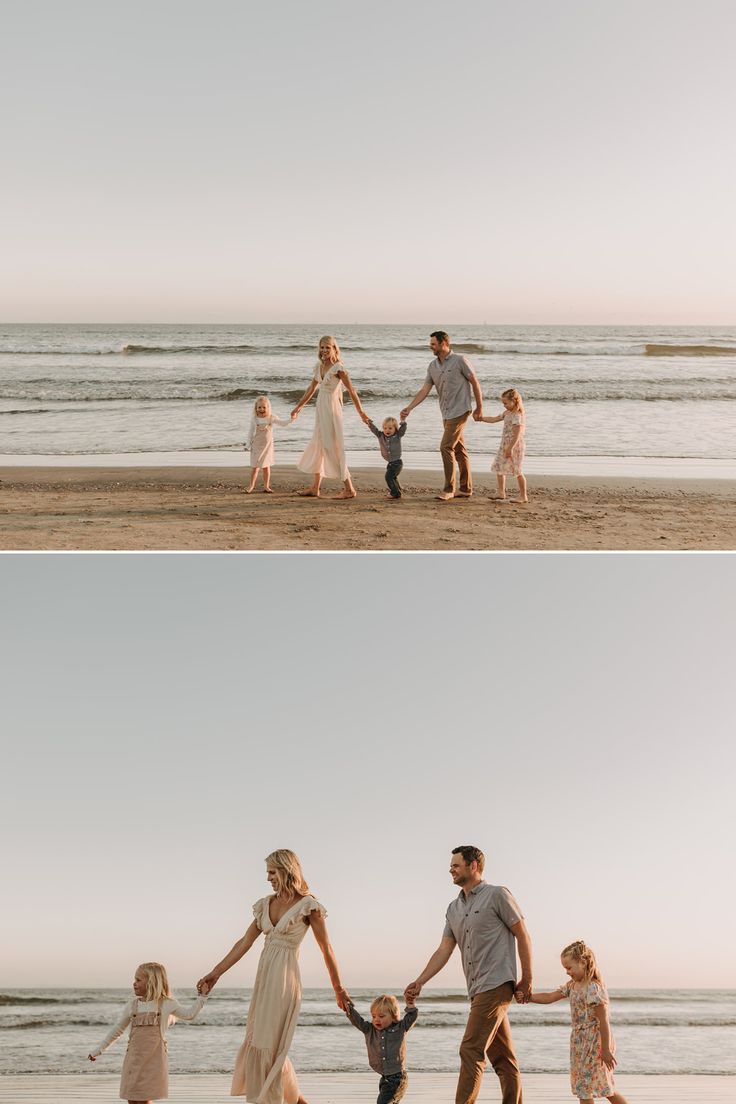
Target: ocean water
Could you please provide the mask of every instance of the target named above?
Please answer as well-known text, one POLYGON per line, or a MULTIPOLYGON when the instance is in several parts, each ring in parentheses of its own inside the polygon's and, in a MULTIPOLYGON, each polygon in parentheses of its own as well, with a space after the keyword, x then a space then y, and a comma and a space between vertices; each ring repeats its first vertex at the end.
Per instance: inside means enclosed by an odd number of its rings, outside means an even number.
MULTIPOLYGON (((635 1074, 736 1074, 734 1031, 736 1027, 736 990, 622 990, 611 992, 611 1017, 618 1048, 619 1072, 635 1074)), ((40 1074, 92 1072, 86 1054, 99 1044, 118 1017, 131 992, 120 989, 25 989, 0 992, 0 1074, 40 1074)), ((217 988, 197 1022, 175 1025, 169 1033, 170 1071, 180 1073, 229 1073, 243 1037, 250 990, 217 988)), ((363 1037, 335 1006, 332 990, 306 989, 304 994, 299 1023, 290 1054, 298 1071, 367 1071, 363 1037)), ((420 1017, 407 1040, 409 1069, 417 1071, 456 1071, 457 1051, 468 1012, 467 996, 459 990, 425 990, 419 1003, 420 1017)), ((521 1069, 526 1072, 560 1073, 568 1071, 569 1011, 566 1001, 552 1006, 511 1006, 510 1018, 521 1069)), ((127 1039, 121 1038, 95 1064, 98 1071, 119 1072, 127 1039)), ((364 1015, 376 991, 355 990, 350 993, 364 1015)), ((184 1003, 193 999, 192 993, 179 995, 184 1003)))
MULTIPOLYGON (((269 394, 275 412, 282 415, 292 408, 311 380, 321 328, 313 326, 33 325, 0 325, 0 454, 56 456, 240 450, 256 395, 269 394)), ((736 327, 564 327, 458 326, 451 329, 454 350, 465 353, 477 371, 490 412, 501 408, 494 401, 502 389, 514 385, 522 391, 527 409, 527 450, 529 457, 658 457, 690 461, 696 474, 699 460, 736 461, 736 327)), ((335 326, 344 362, 373 421, 397 414, 422 384, 430 357, 427 326, 335 326)), ((403 450, 410 465, 412 453, 436 455, 440 431, 439 413, 434 392, 411 416, 403 450)), ((290 427, 276 430, 276 462, 293 463, 312 434, 313 405, 290 427)), ((353 456, 380 461, 375 441, 347 402, 345 410, 346 447, 353 456)), ((475 457, 495 454, 501 427, 470 423, 465 434, 475 457)))

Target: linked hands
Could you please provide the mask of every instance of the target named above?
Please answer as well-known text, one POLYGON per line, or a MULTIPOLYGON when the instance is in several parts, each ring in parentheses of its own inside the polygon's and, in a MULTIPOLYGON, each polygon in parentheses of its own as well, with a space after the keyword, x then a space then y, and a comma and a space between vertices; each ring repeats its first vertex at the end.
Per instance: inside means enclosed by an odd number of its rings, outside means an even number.
POLYGON ((404 421, 407 419, 410 412, 409 408, 405 408, 400 411, 400 421, 404 421))
POLYGON ((336 1002, 339 1008, 344 1011, 347 1011, 349 1006, 353 1003, 348 992, 343 986, 335 991, 336 1002))
POLYGON ((532 991, 532 982, 531 978, 525 978, 523 975, 516 987, 515 994, 515 999, 517 1003, 525 1004, 530 1002, 532 991))
POLYGON ((212 990, 218 979, 214 973, 210 973, 199 980, 196 985, 197 991, 200 994, 207 994, 212 990))
POLYGON ((405 1000, 408 1006, 411 1006, 415 1004, 417 998, 421 991, 422 987, 416 980, 412 982, 405 988, 404 995, 405 1000))

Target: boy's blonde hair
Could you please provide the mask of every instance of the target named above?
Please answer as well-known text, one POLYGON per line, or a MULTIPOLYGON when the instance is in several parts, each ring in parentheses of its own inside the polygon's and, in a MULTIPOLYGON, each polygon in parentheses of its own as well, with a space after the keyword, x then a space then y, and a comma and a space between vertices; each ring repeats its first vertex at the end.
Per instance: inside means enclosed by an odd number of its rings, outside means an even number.
POLYGON ((265 860, 267 867, 272 868, 276 871, 277 879, 277 896, 290 897, 296 895, 304 895, 309 893, 309 887, 304 877, 299 858, 293 851, 286 849, 278 849, 267 856, 265 860))
POLYGON ((382 426, 391 425, 398 431, 399 427, 399 423, 395 417, 390 416, 383 419, 382 426))
POLYGON ((521 414, 524 413, 522 398, 520 392, 515 388, 510 388, 502 392, 501 398, 514 402, 515 411, 521 414))
POLYGON ((257 397, 254 404, 254 413, 256 413, 258 407, 261 403, 265 404, 267 413, 266 416, 270 416, 272 412, 269 398, 265 394, 257 397))
POLYGON ((371 1015, 378 1013, 389 1012, 394 1021, 400 1020, 400 1012, 399 1003, 395 996, 387 994, 383 994, 375 999, 370 1006, 371 1015))
POLYGON ((165 998, 171 998, 171 992, 165 967, 157 962, 148 962, 139 965, 137 972, 143 973, 146 979, 146 1001, 159 1001, 165 998))
POLYGON ((594 953, 582 940, 571 943, 561 953, 561 958, 569 958, 575 961, 581 962, 585 971, 584 979, 586 983, 591 982, 602 983, 602 979, 597 965, 594 953))

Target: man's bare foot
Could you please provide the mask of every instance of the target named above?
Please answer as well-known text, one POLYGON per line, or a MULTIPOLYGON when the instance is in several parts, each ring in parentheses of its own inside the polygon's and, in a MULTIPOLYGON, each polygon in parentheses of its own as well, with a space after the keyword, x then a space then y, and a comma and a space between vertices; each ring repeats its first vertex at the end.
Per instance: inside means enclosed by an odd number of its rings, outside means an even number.
POLYGON ((274 493, 271 487, 269 486, 263 488, 263 493, 269 494, 273 494, 274 493))
POLYGON ((351 499, 357 497, 357 493, 354 489, 350 490, 344 489, 334 497, 337 499, 351 499))
POLYGON ((491 494, 488 496, 490 501, 495 501, 504 502, 508 501, 505 496, 491 494))
POLYGON ((472 491, 456 491, 454 497, 467 498, 472 497, 472 491))
POLYGON ((509 500, 511 504, 517 505, 520 504, 528 504, 529 500, 528 498, 516 498, 518 499, 509 500))
POLYGON ((444 492, 437 495, 436 499, 440 501, 447 501, 452 500, 455 496, 453 492, 444 492))
POLYGON ((311 488, 305 490, 299 491, 298 494, 301 497, 320 497, 320 492, 311 488))

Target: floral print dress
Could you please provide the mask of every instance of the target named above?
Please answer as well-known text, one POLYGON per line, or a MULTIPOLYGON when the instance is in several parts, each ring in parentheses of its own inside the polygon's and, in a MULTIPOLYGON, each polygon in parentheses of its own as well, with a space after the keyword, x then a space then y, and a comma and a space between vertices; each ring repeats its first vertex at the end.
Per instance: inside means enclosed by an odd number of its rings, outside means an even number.
POLYGON ((605 986, 600 982, 577 983, 569 982, 559 987, 559 991, 570 1000, 572 1028, 570 1046, 571 1080, 572 1093, 580 1099, 607 1098, 614 1094, 615 1090, 612 1072, 604 1064, 601 1057, 601 1039, 599 1023, 594 1010, 595 1006, 608 1003, 609 998, 605 986))
POLYGON ((521 412, 507 411, 504 416, 501 442, 495 459, 492 464, 492 471, 499 473, 497 474, 518 476, 522 471, 525 452, 525 417, 521 412), (511 445, 514 429, 518 426, 522 429, 516 443, 511 445), (505 453, 510 447, 512 456, 507 457, 505 453))

